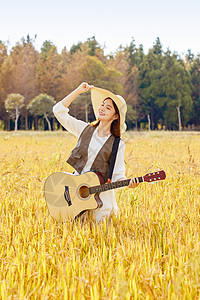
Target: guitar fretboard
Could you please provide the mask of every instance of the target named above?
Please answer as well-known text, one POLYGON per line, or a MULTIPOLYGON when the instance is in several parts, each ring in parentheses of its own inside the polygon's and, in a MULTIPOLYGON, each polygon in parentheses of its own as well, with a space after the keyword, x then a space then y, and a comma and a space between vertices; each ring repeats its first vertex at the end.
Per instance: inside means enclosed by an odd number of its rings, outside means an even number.
MULTIPOLYGON (((91 194, 99 193, 101 192, 122 187, 130 185, 129 184, 131 179, 127 179, 125 180, 119 181, 108 183, 101 185, 94 186, 89 188, 90 195, 91 194)), ((139 182, 144 182, 143 177, 137 177, 139 180, 139 182)))

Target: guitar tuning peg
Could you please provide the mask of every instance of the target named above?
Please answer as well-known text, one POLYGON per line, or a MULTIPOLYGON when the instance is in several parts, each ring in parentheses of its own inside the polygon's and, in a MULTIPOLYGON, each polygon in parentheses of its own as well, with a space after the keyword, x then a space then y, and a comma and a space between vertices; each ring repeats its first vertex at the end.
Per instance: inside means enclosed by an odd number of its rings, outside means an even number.
POLYGON ((151 182, 151 184, 155 184, 156 183, 157 185, 158 181, 153 181, 155 182, 151 182))

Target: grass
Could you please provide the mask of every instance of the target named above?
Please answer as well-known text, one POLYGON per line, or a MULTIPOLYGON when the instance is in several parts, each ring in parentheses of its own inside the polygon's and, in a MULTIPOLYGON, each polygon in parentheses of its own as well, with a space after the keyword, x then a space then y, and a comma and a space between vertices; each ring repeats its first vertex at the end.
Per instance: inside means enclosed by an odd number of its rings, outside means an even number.
POLYGON ((72 172, 72 168, 66 164, 66 160, 77 140, 67 132, 22 132, 18 133, 0 132, 1 149, 0 154, 1 175, 0 182, 0 193, 1 197, 0 208, 0 299, 7 299, 144 299, 200 299, 200 158, 199 154, 200 144, 200 134, 196 132, 130 132, 125 134, 126 151, 125 158, 127 178, 144 175, 150 171, 164 169, 167 175, 166 180, 156 184, 142 183, 135 189, 124 188, 115 191, 120 212, 119 216, 104 221, 100 226, 90 222, 73 224, 67 222, 63 224, 56 223, 49 215, 43 195, 44 180, 53 172, 62 171, 72 172))

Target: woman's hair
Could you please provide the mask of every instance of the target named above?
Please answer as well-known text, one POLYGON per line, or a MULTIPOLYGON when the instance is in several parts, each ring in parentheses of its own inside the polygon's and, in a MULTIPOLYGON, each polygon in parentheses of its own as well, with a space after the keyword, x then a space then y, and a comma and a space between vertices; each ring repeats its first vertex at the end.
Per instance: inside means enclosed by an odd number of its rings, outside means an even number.
MULTIPOLYGON (((110 127, 111 134, 115 136, 115 137, 119 137, 121 136, 120 129, 120 117, 119 110, 117 106, 113 100, 109 97, 107 98, 105 98, 104 101, 108 99, 112 100, 115 111, 115 114, 119 115, 118 116, 118 118, 114 120, 113 121, 111 124, 111 129, 110 127)), ((91 121, 91 126, 97 127, 99 125, 100 121, 101 120, 96 120, 92 122, 91 121)))

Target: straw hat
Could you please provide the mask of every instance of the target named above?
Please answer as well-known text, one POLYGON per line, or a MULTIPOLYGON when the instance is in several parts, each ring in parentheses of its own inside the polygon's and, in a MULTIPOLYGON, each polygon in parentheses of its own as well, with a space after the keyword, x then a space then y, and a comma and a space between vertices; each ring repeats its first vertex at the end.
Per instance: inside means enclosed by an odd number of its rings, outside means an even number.
POLYGON ((127 110, 127 106, 125 101, 122 96, 113 94, 113 93, 107 90, 100 88, 95 87, 91 89, 91 99, 95 116, 97 119, 98 114, 98 110, 104 99, 109 97, 110 98, 114 101, 118 108, 120 116, 120 131, 122 135, 124 133, 126 129, 125 118, 127 110))

